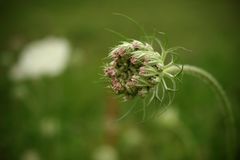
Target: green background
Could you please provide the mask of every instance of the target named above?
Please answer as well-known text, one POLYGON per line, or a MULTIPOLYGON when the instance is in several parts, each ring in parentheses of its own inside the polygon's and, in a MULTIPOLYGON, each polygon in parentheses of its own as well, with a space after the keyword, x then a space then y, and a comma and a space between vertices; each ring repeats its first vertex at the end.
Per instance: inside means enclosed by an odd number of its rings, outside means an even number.
MULTIPOLYGON (((178 124, 167 126, 155 122, 158 117, 148 119, 142 122, 138 114, 131 113, 120 121, 115 121, 131 107, 131 103, 123 103, 117 98, 113 96, 109 90, 105 88, 105 84, 101 79, 103 59, 108 53, 110 48, 118 43, 121 39, 117 36, 105 30, 105 28, 111 28, 136 40, 144 36, 137 26, 122 17, 114 16, 112 12, 119 12, 134 18, 151 35, 155 30, 167 33, 169 46, 184 46, 193 52, 180 54, 180 62, 184 64, 190 64, 202 67, 214 75, 222 85, 231 101, 235 116, 237 130, 239 125, 240 86, 239 81, 239 44, 240 40, 239 23, 239 2, 231 0, 204 0, 200 1, 186 0, 151 0, 147 1, 135 0, 107 0, 103 1, 91 0, 36 1, 32 0, 18 1, 10 0, 6 1, 2 0, 0 4, 0 56, 1 60, 0 69, 0 160, 7 160, 23 159, 25 153, 31 151, 40 159, 49 160, 57 160, 94 159, 94 154, 103 146, 111 146, 115 151, 119 160, 145 159, 150 160, 165 159, 169 160, 184 159, 226 159, 225 128, 222 114, 219 109, 220 105, 210 89, 195 78, 184 76, 173 104, 168 107, 178 111, 178 124), (75 49, 80 51, 72 54, 71 61, 64 73, 55 78, 43 77, 37 80, 28 80, 16 83, 9 79, 9 71, 11 67, 17 60, 21 51, 29 42, 44 38, 50 35, 67 38, 75 49), (57 132, 54 136, 47 137, 42 135, 38 125, 46 119, 51 119, 59 125, 57 132), (22 97, 17 99, 13 92, 18 87, 24 87, 26 94, 22 97), (136 144, 132 146, 130 141, 140 135, 141 135, 136 144), (124 133, 133 130, 133 136, 124 133), (128 138, 124 138, 126 134, 128 138)), ((142 107, 141 103, 137 103, 137 107, 142 107)), ((240 157, 236 153, 236 159, 240 157)))

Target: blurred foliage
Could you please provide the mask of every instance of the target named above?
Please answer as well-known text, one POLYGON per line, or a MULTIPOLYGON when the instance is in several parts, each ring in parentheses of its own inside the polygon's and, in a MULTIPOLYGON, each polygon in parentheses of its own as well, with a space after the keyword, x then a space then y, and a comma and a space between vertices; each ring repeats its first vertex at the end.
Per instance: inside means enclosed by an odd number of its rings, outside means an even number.
MULTIPOLYGON (((194 1, 188 0, 177 1, 157 0, 141 1, 133 0, 109 1, 83 0, 39 1, 31 0, 19 1, 9 0, 0 2, 0 18, 1 22, 0 39, 0 160, 7 160, 18 159, 25 160, 80 159, 109 160, 122 159, 126 160, 137 159, 141 160, 170 159, 226 159, 225 131, 222 114, 219 108, 219 104, 211 91, 208 87, 192 77, 185 76, 172 106, 169 106, 166 112, 153 118, 146 119, 142 122, 141 113, 131 113, 122 120, 116 121, 122 115, 128 111, 133 103, 122 103, 107 90, 101 78, 102 61, 112 46, 117 44, 121 39, 115 35, 105 30, 105 28, 111 28, 131 38, 141 39, 144 35, 136 26, 124 18, 112 15, 113 12, 120 12, 132 17, 144 27, 149 35, 157 31, 165 32, 169 40, 169 46, 183 46, 193 51, 193 52, 180 55, 182 63, 197 65, 209 71, 220 81, 227 93, 232 103, 238 127, 239 123, 240 86, 238 78, 239 58, 240 27, 239 22, 239 2, 231 0, 194 1), (9 75, 12 66, 17 62, 24 47, 31 42, 49 36, 67 37, 72 46, 73 50, 68 66, 62 74, 56 77, 48 77, 44 76, 36 80, 13 81, 9 75), (171 118, 163 118, 169 114, 171 118)), ((142 104, 138 103, 136 107, 142 109, 142 104)))

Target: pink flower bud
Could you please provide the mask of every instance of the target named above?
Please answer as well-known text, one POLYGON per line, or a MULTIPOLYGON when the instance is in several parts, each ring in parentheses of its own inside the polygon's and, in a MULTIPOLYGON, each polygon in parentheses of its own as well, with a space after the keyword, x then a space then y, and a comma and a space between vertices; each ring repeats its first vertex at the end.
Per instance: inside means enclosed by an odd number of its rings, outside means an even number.
POLYGON ((112 77, 114 77, 116 74, 116 72, 114 68, 113 67, 109 67, 107 68, 106 68, 104 72, 105 72, 105 76, 112 77))
POLYGON ((111 53, 112 58, 114 59, 119 57, 118 52, 117 48, 116 50, 115 48, 111 53))
POLYGON ((140 67, 139 71, 139 75, 142 75, 146 74, 146 71, 145 67, 141 66, 143 67, 140 67))
POLYGON ((131 57, 130 61, 132 64, 136 64, 137 62, 137 58, 133 57, 131 57))
POLYGON ((118 93, 123 90, 123 88, 121 84, 117 79, 113 79, 112 82, 112 87, 115 92, 118 93))
POLYGON ((140 47, 141 43, 137 41, 133 41, 132 44, 133 49, 136 49, 134 50, 139 49, 140 49, 141 45, 140 47))
POLYGON ((122 57, 123 56, 125 55, 126 51, 126 49, 124 48, 120 48, 118 51, 118 55, 122 57))

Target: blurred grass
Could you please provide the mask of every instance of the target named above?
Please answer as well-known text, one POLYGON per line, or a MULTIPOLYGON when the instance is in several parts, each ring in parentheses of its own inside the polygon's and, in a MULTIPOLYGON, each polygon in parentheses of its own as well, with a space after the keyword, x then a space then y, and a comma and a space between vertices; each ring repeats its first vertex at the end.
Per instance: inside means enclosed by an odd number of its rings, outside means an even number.
MULTIPOLYGON (((69 67, 63 75, 54 79, 45 78, 36 82, 26 82, 26 87, 30 95, 24 100, 17 100, 12 97, 12 88, 16 85, 8 79, 9 66, 1 67, 0 75, 1 97, 1 128, 0 159, 18 159, 27 148, 36 148, 43 155, 44 159, 91 159, 91 153, 105 141, 104 116, 106 114, 107 96, 104 86, 100 79, 102 60, 106 55, 110 47, 118 43, 121 39, 103 29, 107 27, 118 31, 129 37, 138 39, 143 35, 134 24, 121 17, 113 16, 112 12, 120 12, 134 18, 146 29, 147 33, 152 34, 155 30, 167 33, 169 41, 169 46, 184 46, 194 52, 181 54, 181 62, 200 66, 212 73, 218 79, 225 89, 233 105, 236 118, 239 122, 239 107, 240 102, 239 95, 240 90, 238 69, 239 65, 238 59, 239 41, 239 13, 238 2, 225 0, 215 1, 193 1, 187 0, 179 1, 175 0, 171 1, 162 0, 140 1, 134 0, 130 2, 126 0, 116 1, 65 1, 41 1, 27 0, 22 2, 11 0, 0 2, 0 18, 1 22, 0 41, 1 56, 8 53, 14 57, 12 63, 17 57, 23 47, 29 42, 50 35, 60 36, 68 38, 74 47, 83 50, 84 61, 82 65, 69 67), (55 117, 61 122, 61 131, 54 139, 46 139, 40 136, 37 125, 44 117, 55 117)), ((192 132, 198 144, 197 153, 193 158, 198 159, 225 159, 225 147, 221 140, 225 137, 221 114, 213 94, 208 88, 197 80, 186 76, 174 102, 180 110, 180 118, 192 132)), ((187 159, 180 148, 182 144, 170 136, 166 139, 176 144, 175 148, 171 150, 172 146, 158 135, 167 136, 169 132, 157 129, 149 122, 138 124, 131 114, 120 123, 128 123, 132 121, 133 125, 137 125, 145 135, 146 141, 142 147, 143 157, 138 155, 138 159, 156 159, 163 157, 170 159, 187 159), (169 149, 164 150, 163 144, 168 144, 169 149), (174 153, 181 157, 174 157, 174 153)), ((119 159, 126 159, 126 154, 122 151, 119 159)), ((121 113, 127 110, 121 109, 121 113)), ((134 157, 139 153, 134 153, 134 157)))

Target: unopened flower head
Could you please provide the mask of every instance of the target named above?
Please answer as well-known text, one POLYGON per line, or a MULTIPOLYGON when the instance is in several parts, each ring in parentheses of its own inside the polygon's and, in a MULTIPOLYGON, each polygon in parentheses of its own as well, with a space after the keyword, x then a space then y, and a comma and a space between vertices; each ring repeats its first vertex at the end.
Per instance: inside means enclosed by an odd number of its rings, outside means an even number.
MULTIPOLYGON (((125 99, 134 98, 132 97, 138 96, 145 97, 149 92, 153 91, 153 97, 160 99, 158 95, 160 84, 164 92, 169 89, 170 89, 165 81, 165 78, 170 78, 168 79, 174 80, 176 74, 169 71, 168 72, 168 68, 176 64, 171 59, 168 64, 165 64, 166 55, 174 49, 164 50, 162 47, 160 53, 154 50, 150 44, 142 42, 135 40, 130 41, 132 42, 123 42, 112 49, 109 54, 108 57, 111 61, 104 66, 104 75, 106 76, 110 83, 109 87, 112 88, 115 93, 119 95, 123 95, 125 99)), ((175 86, 175 82, 172 80, 172 86, 175 86)))

